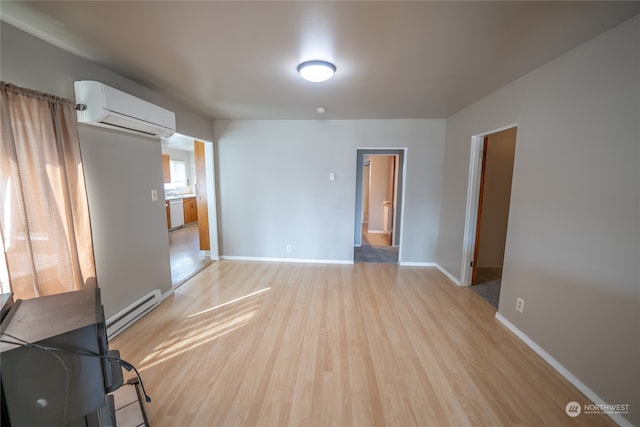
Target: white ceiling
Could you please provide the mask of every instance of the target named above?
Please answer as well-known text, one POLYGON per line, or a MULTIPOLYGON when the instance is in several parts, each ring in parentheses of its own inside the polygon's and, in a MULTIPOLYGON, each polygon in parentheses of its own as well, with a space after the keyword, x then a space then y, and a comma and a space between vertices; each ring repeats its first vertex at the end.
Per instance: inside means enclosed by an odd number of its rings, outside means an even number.
POLYGON ((162 138, 161 142, 164 147, 171 149, 179 150, 184 151, 194 152, 194 138, 190 137, 177 133, 168 138, 162 138))
POLYGON ((326 106, 327 112, 322 118, 336 119, 421 118, 445 118, 550 60, 640 12, 640 1, 606 2, 434 1, 334 1, 324 2, 302 1, 228 1, 75 1, 13 2, 1 1, 0 6, 3 20, 66 49, 93 60, 126 77, 180 101, 215 119, 317 119, 316 106, 326 106), (310 83, 302 80, 295 71, 300 62, 312 59, 330 60, 338 67, 335 77, 325 83, 310 83))

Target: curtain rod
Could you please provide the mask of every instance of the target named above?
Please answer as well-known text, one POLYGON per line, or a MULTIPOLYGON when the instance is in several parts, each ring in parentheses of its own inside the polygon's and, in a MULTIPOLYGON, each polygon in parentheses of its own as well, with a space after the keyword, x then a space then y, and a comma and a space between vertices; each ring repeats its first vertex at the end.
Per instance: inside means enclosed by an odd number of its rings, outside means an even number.
POLYGON ((74 101, 58 96, 32 89, 18 86, 14 84, 3 81, 0 81, 0 89, 3 91, 10 92, 19 95, 27 96, 36 98, 45 99, 51 101, 74 105, 76 105, 74 101))

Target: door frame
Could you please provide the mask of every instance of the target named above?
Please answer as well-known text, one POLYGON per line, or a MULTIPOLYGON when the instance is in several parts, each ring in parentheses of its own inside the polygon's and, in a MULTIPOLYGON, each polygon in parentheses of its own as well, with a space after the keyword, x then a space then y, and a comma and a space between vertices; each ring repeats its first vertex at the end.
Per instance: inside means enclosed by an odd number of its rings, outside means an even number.
POLYGON ((398 178, 397 190, 394 196, 396 200, 396 207, 394 215, 394 226, 392 246, 396 246, 399 248, 398 259, 399 264, 402 260, 402 248, 404 217, 404 203, 405 201, 407 148, 372 148, 362 147, 356 149, 356 182, 354 232, 354 247, 360 247, 362 243, 362 192, 364 160, 364 154, 369 155, 398 156, 398 169, 396 175, 398 178))
POLYGON ((483 157, 483 149, 485 137, 495 133, 516 127, 518 127, 518 123, 514 123, 472 136, 471 141, 467 194, 465 217, 465 224, 463 240, 463 249, 460 280, 460 286, 470 286, 473 274, 472 262, 475 256, 477 235, 478 231, 478 217, 480 205, 480 192, 483 157))
POLYGON ((486 134, 483 139, 483 142, 481 150, 480 159, 481 164, 480 171, 478 195, 478 204, 476 219, 476 229, 474 247, 472 255, 471 268, 471 278, 470 285, 474 285, 476 282, 478 257, 480 238, 480 232, 482 224, 483 203, 484 201, 483 197, 485 188, 485 179, 487 155, 488 137, 486 134))
MULTIPOLYGON (((205 139, 191 136, 185 134, 177 133, 175 134, 193 141, 194 150, 193 153, 195 158, 195 146, 196 142, 201 142, 204 146, 204 158, 206 194, 201 195, 206 196, 208 225, 209 249, 204 251, 204 257, 214 261, 219 259, 218 215, 217 208, 217 191, 216 168, 216 155, 213 142, 205 139)), ((174 147, 172 147, 179 150, 182 148, 174 147)), ((161 138, 165 140, 170 138, 161 138)))

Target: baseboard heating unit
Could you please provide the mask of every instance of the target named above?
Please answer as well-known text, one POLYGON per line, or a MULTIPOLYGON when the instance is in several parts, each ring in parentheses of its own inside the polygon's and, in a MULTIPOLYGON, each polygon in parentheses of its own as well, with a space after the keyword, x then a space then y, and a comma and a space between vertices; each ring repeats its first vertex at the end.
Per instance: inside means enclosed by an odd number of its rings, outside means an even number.
POLYGON ((118 313, 106 320, 107 331, 107 335, 110 340, 153 309, 162 301, 160 289, 156 289, 134 302, 118 313))

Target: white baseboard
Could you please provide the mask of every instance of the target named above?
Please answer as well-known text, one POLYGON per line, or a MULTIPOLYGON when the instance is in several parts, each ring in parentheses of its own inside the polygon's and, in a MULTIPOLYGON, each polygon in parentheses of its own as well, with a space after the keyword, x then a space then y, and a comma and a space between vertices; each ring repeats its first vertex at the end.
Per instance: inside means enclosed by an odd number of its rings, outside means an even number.
POLYGON ((168 290, 161 295, 161 302, 163 301, 170 296, 174 294, 176 288, 172 286, 171 289, 168 290))
MULTIPOLYGON (((498 312, 496 312, 495 318, 520 339, 544 360, 548 363, 561 375, 566 379, 589 399, 594 403, 600 405, 606 405, 607 403, 588 387, 577 378, 567 369, 537 344, 502 315, 498 312)), ((633 425, 620 414, 614 414, 606 413, 610 418, 619 425, 625 427, 633 427, 633 425)))
POLYGON ((451 281, 458 286, 461 286, 460 281, 445 269, 437 263, 431 262, 403 262, 398 263, 402 266, 426 267, 435 267, 446 276, 451 281))
POLYGON ((398 264, 402 266, 421 267, 434 267, 438 266, 434 263, 430 262, 413 262, 403 261, 398 264))
POLYGON ((440 271, 441 272, 455 284, 458 286, 462 286, 459 280, 448 271, 438 264, 436 264, 436 266, 440 271))
POLYGON ((313 259, 291 258, 256 257, 231 256, 220 256, 221 260, 251 261, 266 262, 296 263, 330 264, 337 264, 350 265, 354 263, 353 260, 333 260, 313 259))

